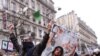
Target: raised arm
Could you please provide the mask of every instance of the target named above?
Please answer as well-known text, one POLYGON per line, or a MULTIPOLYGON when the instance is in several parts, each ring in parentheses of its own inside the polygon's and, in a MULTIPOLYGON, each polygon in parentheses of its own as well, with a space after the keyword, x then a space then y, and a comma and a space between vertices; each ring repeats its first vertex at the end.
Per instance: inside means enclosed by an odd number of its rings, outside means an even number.
POLYGON ((17 39, 17 38, 14 33, 13 30, 14 32, 14 25, 12 23, 8 28, 9 30, 10 36, 9 40, 10 39, 13 44, 13 45, 15 48, 18 53, 20 49, 17 39))

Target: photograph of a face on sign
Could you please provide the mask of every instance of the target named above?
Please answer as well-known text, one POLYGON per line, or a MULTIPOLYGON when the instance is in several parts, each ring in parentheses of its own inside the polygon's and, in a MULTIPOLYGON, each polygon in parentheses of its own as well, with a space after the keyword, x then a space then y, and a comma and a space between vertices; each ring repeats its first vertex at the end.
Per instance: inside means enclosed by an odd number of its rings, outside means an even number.
POLYGON ((67 28, 66 30, 66 27, 62 25, 62 26, 53 25, 50 33, 51 43, 51 46, 47 47, 43 53, 43 55, 41 56, 45 56, 49 53, 53 51, 55 47, 60 46, 64 48, 62 49, 66 50, 63 52, 70 52, 68 53, 73 52, 71 50, 77 43, 77 38, 76 34, 75 36, 76 32, 72 32, 72 31, 69 32, 67 28), (52 41, 53 39, 53 42, 52 41), (53 43, 53 46, 52 44, 53 43))
POLYGON ((61 25, 63 26, 56 26, 52 28, 53 30, 53 32, 57 33, 53 35, 56 35, 52 37, 54 38, 56 43, 54 44, 57 45, 57 43, 62 46, 65 44, 68 44, 69 42, 70 46, 77 44, 77 35, 76 34, 78 33, 75 32, 70 31, 69 33, 65 26, 61 25))

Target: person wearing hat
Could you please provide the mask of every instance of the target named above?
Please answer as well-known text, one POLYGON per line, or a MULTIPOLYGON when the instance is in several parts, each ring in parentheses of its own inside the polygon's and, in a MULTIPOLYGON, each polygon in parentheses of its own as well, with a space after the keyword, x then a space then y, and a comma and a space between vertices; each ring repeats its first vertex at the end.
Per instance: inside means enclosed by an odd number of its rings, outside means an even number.
POLYGON ((30 32, 28 33, 23 35, 24 38, 22 38, 22 46, 24 47, 20 47, 19 42, 18 44, 18 40, 14 32, 14 25, 12 24, 11 23, 8 27, 10 35, 10 39, 13 44, 14 47, 19 54, 19 55, 24 56, 26 55, 24 54, 27 54, 30 49, 34 47, 34 44, 31 42, 34 40, 31 40, 35 38, 35 33, 32 32, 31 34, 30 32))

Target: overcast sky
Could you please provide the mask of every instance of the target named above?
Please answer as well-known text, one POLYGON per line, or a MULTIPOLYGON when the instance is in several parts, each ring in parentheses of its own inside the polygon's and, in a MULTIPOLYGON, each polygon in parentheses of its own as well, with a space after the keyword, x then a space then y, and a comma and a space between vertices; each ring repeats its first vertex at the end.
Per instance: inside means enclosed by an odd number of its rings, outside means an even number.
POLYGON ((62 15, 66 14, 71 11, 74 10, 75 12, 78 16, 79 17, 85 22, 87 22, 85 23, 89 26, 95 31, 96 35, 98 38, 97 40, 100 45, 100 0, 53 0, 55 4, 55 6, 56 10, 59 6, 60 7, 63 9, 61 11, 57 11, 59 12, 55 15, 58 16, 56 18, 62 15))

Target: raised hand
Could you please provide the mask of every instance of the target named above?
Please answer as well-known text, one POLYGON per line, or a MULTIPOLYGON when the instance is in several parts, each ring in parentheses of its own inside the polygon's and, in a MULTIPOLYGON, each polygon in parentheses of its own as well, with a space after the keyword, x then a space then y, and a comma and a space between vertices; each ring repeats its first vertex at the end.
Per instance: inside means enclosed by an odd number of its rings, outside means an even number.
POLYGON ((14 29, 14 25, 12 24, 11 23, 8 27, 9 33, 12 33, 14 29))

